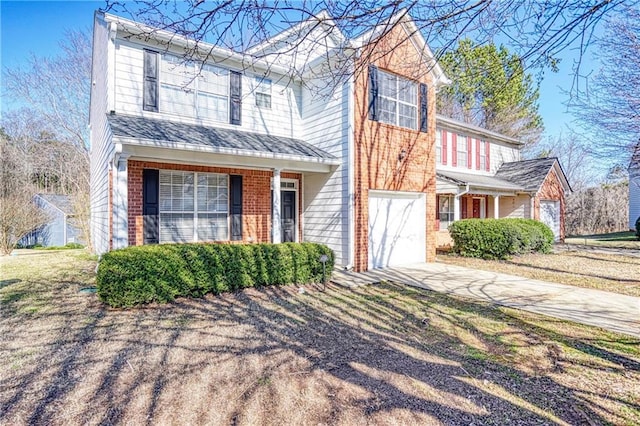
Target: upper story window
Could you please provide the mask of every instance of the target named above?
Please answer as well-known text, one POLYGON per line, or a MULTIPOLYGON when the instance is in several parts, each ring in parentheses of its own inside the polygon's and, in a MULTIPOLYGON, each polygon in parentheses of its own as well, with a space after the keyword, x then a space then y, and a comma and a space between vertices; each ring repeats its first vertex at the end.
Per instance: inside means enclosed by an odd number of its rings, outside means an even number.
POLYGON ((160 112, 191 116, 219 121, 227 121, 229 116, 229 71, 209 64, 197 64, 191 61, 187 61, 177 56, 166 54, 162 56, 160 79, 160 112))
POLYGON ((436 164, 441 164, 442 162, 442 132, 439 130, 437 130, 436 135, 436 164))
POLYGON ((477 139, 476 142, 478 145, 478 163, 477 168, 481 170, 486 170, 487 168, 487 157, 486 152, 487 144, 483 141, 477 139))
POLYGON ((456 152, 457 166, 460 167, 467 167, 468 165, 467 158, 468 160, 468 152, 467 139, 465 135, 457 134, 456 152))
POLYGON ((263 108, 271 108, 271 102, 272 98, 271 94, 272 86, 272 80, 260 77, 256 77, 255 82, 255 87, 254 92, 255 94, 256 106, 263 108))
POLYGON ((379 110, 379 120, 386 123, 412 129, 417 129, 417 95, 418 91, 417 84, 410 80, 379 70, 378 74, 379 90, 378 94, 379 110))

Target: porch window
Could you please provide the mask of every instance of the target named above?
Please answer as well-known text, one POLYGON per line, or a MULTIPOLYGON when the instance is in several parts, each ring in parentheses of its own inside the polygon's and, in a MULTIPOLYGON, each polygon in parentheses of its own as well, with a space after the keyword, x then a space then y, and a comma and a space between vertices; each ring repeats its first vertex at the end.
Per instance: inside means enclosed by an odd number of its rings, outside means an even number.
POLYGON ((379 104, 379 120, 383 122, 411 129, 417 129, 417 101, 418 91, 417 84, 410 80, 397 76, 393 74, 378 70, 379 92, 378 102, 379 104))
POLYGON ((457 167, 467 167, 468 151, 468 147, 466 142, 467 140, 466 136, 458 134, 457 137, 457 167))
POLYGON ((224 174, 201 173, 161 170, 159 174, 160 184, 160 242, 184 242, 229 240, 228 216, 228 176, 224 174))
POLYGON ((166 54, 162 56, 160 80, 160 111, 172 114, 202 118, 225 122, 229 120, 229 71, 209 64, 198 65, 192 61, 187 61, 175 55, 166 54))
POLYGON ((436 133, 436 164, 441 164, 442 162, 442 133, 439 129, 436 133))
POLYGON ((449 195, 441 195, 437 198, 439 199, 438 205, 438 209, 440 225, 440 230, 447 230, 450 223, 452 223, 454 219, 454 197, 449 195))

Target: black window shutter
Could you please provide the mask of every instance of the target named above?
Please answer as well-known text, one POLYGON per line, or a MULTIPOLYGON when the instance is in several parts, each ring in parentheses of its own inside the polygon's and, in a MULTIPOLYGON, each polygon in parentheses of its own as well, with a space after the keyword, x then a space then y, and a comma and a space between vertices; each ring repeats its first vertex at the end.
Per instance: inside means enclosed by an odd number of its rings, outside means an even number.
POLYGON ((369 119, 376 121, 378 121, 377 99, 378 97, 378 88, 377 67, 374 65, 370 65, 369 68, 369 119))
POLYGON ((159 243, 159 170, 151 169, 143 169, 143 230, 144 244, 155 244, 159 243))
POLYGON ((236 125, 241 125, 241 98, 242 94, 241 73, 232 71, 230 74, 230 123, 236 125))
POLYGON ((427 119, 428 111, 428 94, 427 85, 423 83, 420 83, 420 96, 419 100, 420 104, 420 132, 428 132, 428 123, 427 119))
POLYGON ((158 112, 158 56, 157 52, 146 50, 144 50, 144 74, 143 97, 143 109, 146 111, 158 112))
POLYGON ((242 175, 230 175, 230 199, 231 221, 231 240, 234 241, 242 240, 242 175))

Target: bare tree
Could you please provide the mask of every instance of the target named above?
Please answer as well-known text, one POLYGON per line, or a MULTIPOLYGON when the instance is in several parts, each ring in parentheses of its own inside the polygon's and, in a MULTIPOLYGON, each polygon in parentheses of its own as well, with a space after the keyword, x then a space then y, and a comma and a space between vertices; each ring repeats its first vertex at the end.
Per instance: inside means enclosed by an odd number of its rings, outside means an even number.
POLYGON ((41 209, 35 205, 33 198, 37 191, 36 186, 30 181, 31 173, 30 166, 23 161, 26 155, 21 146, 13 142, 4 132, 0 131, 0 173, 0 255, 7 255, 11 253, 20 239, 33 230, 44 224, 47 218, 41 209))
POLYGON ((640 97, 637 92, 640 85, 640 7, 634 4, 624 8, 622 13, 611 16, 607 20, 603 36, 597 40, 597 56, 602 64, 602 69, 581 87, 576 87, 570 106, 582 123, 585 130, 584 138, 589 138, 591 150, 597 156, 628 164, 634 152, 640 151, 640 97))
POLYGON ((43 192, 55 192, 69 195, 73 202, 77 225, 83 231, 83 240, 90 244, 89 227, 89 163, 87 127, 89 108, 91 61, 91 37, 87 32, 69 31, 61 43, 62 53, 55 58, 31 56, 27 68, 3 69, 5 95, 29 107, 3 114, 3 125, 7 133, 22 146, 23 162, 30 166, 32 182, 43 192))

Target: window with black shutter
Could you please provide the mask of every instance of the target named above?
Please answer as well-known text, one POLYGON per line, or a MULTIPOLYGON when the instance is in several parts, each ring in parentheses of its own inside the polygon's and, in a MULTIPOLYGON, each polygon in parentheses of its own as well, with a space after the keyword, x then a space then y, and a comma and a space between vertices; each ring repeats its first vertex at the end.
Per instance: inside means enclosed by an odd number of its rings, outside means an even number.
POLYGON ((230 123, 236 125, 241 125, 241 98, 242 94, 241 73, 232 71, 230 74, 230 123))
POLYGON ((158 55, 156 51, 144 50, 144 73, 143 96, 143 109, 146 111, 158 112, 158 55))

